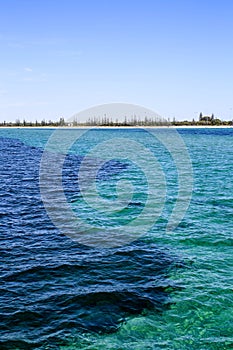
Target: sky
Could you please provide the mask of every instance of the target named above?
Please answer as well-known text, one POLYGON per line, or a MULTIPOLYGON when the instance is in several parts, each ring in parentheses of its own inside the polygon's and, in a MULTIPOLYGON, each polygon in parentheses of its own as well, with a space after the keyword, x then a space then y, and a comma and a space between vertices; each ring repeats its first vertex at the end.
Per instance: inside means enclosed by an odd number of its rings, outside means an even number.
POLYGON ((66 119, 84 109, 100 104, 118 102, 137 104, 153 110, 163 117, 180 120, 197 118, 201 111, 205 116, 214 113, 216 117, 226 120, 233 119, 233 1, 229 0, 123 0, 112 1, 96 0, 0 0, 0 121, 14 121, 19 118, 31 121, 46 119, 57 120, 62 116, 66 119))

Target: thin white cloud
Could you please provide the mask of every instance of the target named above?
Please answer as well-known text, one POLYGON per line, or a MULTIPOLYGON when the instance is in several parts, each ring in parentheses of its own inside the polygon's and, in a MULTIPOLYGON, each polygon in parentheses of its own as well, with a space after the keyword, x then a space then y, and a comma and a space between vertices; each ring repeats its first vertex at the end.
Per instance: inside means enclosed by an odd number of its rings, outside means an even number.
POLYGON ((2 103, 0 104, 0 108, 2 109, 16 107, 25 107, 26 105, 26 103, 21 102, 18 102, 14 103, 4 103, 6 104, 2 103))
POLYGON ((32 103, 24 102, 7 103, 0 104, 0 109, 13 108, 18 108, 33 107, 37 107, 50 105, 50 103, 49 102, 39 101, 37 102, 30 102, 32 103))
POLYGON ((32 72, 33 70, 33 69, 29 67, 25 67, 24 70, 24 71, 28 72, 32 72))

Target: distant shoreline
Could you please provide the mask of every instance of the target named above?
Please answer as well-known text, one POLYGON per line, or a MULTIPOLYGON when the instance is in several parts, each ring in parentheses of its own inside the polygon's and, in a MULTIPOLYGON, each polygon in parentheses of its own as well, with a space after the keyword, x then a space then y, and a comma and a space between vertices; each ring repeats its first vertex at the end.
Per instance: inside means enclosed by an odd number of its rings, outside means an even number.
POLYGON ((170 125, 171 126, 165 125, 167 126, 0 126, 0 129, 62 129, 66 130, 81 129, 218 129, 233 128, 233 125, 178 125, 180 126, 170 125))

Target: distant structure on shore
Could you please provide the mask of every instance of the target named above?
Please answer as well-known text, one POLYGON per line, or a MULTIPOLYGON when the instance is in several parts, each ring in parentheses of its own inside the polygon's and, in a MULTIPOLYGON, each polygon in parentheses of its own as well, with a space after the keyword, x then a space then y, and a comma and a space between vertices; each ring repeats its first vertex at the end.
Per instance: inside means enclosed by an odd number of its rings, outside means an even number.
POLYGON ((218 118, 215 118, 214 114, 212 112, 211 116, 205 115, 202 114, 202 111, 199 115, 199 118, 197 122, 194 118, 192 121, 183 120, 185 121, 176 121, 174 117, 172 124, 172 125, 177 126, 209 126, 207 125, 212 126, 229 126, 233 125, 233 120, 231 121, 225 121, 218 118))
POLYGON ((80 127, 78 126, 97 127, 105 126, 114 127, 133 127, 174 126, 203 126, 207 125, 212 126, 221 126, 219 125, 231 126, 233 125, 233 121, 224 121, 218 118, 215 118, 214 113, 210 116, 204 115, 200 112, 198 121, 194 119, 191 121, 186 120, 182 121, 177 121, 174 117, 172 123, 169 119, 158 117, 157 118, 144 116, 144 117, 134 115, 130 117, 125 116, 121 120, 112 118, 105 115, 101 116, 94 116, 89 118, 85 121, 79 121, 75 116, 72 121, 66 122, 62 116, 58 121, 47 120, 43 119, 40 121, 30 122, 25 119, 21 120, 16 118, 15 122, 9 122, 5 121, 0 123, 0 127, 80 127))

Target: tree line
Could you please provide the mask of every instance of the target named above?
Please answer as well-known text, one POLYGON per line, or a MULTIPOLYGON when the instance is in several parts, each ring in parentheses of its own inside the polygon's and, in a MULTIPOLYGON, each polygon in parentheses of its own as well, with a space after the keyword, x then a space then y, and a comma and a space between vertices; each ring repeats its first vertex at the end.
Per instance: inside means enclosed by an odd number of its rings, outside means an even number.
POLYGON ((114 119, 105 115, 100 117, 93 116, 89 118, 85 121, 79 121, 75 116, 72 121, 66 122, 63 117, 56 121, 42 119, 41 121, 36 120, 35 122, 27 121, 24 117, 21 121, 19 118, 14 121, 16 122, 5 122, 7 121, 0 122, 0 126, 5 127, 65 127, 94 126, 99 126, 120 127, 129 126, 133 127, 139 126, 143 127, 152 126, 203 126, 208 125, 217 126, 222 125, 224 126, 233 125, 233 121, 224 121, 218 118, 215 118, 214 113, 210 116, 206 116, 201 113, 200 112, 198 120, 193 119, 192 121, 185 120, 181 121, 176 120, 174 117, 172 121, 166 118, 145 116, 143 118, 135 115, 130 117, 125 116, 124 118, 118 119, 114 119))
POLYGON ((209 116, 205 115, 203 115, 202 111, 199 115, 198 121, 193 118, 192 121, 186 121, 188 120, 180 121, 176 121, 174 117, 172 124, 172 125, 177 126, 209 126, 207 125, 214 126, 226 126, 233 125, 233 120, 229 121, 225 121, 215 117, 213 113, 209 116))

